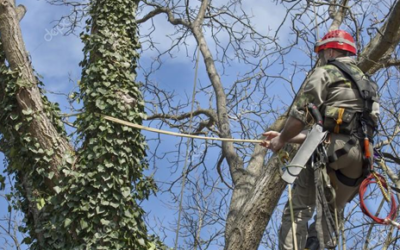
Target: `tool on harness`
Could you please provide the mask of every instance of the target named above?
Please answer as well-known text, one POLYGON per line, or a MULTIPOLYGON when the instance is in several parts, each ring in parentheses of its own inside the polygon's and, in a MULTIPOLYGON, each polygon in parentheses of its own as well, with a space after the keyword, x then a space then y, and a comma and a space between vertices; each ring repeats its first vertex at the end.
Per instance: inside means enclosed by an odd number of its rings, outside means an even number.
POLYGON ((320 143, 325 139, 327 132, 323 132, 323 123, 322 116, 319 112, 317 107, 313 104, 310 103, 307 108, 311 111, 311 113, 316 121, 309 133, 290 163, 288 164, 285 172, 283 173, 282 178, 285 181, 290 184, 292 184, 305 166, 307 162, 310 158, 313 153, 320 143))

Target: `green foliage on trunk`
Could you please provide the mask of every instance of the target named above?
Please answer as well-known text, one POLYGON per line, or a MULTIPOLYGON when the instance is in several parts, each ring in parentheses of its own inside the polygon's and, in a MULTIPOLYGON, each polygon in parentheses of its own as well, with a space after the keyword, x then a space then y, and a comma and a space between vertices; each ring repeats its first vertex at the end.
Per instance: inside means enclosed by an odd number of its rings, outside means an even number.
POLYGON ((85 57, 81 64, 83 68, 82 79, 80 83, 80 98, 83 102, 86 111, 80 115, 75 123, 79 133, 78 139, 83 143, 78 152, 78 158, 70 174, 71 178, 67 190, 62 190, 68 198, 61 204, 66 208, 71 207, 66 215, 65 226, 74 228, 74 238, 82 243, 78 248, 113 249, 155 249, 155 244, 148 239, 146 228, 142 218, 144 212, 135 201, 145 199, 155 187, 154 183, 143 175, 143 170, 147 169, 147 163, 144 159, 146 146, 144 139, 139 130, 122 126, 103 119, 98 114, 105 114, 135 123, 141 124, 144 117, 144 102, 135 79, 136 62, 139 56, 136 51, 139 47, 136 28, 134 21, 137 7, 136 1, 114 1, 98 0, 93 2, 89 13, 92 18, 87 21, 87 33, 81 35, 85 45, 84 49, 85 57))
MULTIPOLYGON (((79 149, 75 152, 65 152, 62 163, 55 171, 48 166, 55 153, 50 150, 42 150, 37 140, 30 133, 31 123, 35 117, 35 112, 21 111, 17 102, 16 96, 20 89, 31 87, 19 79, 20 72, 10 70, 5 64, 1 65, 0 74, 1 93, 0 108, 0 127, 1 139, 6 145, 4 149, 7 161, 7 174, 15 174, 15 187, 10 197, 14 202, 14 206, 24 212, 26 225, 22 230, 31 234, 23 241, 31 245, 31 249, 114 249, 166 249, 156 237, 148 235, 143 219, 144 212, 136 201, 146 199, 157 188, 152 180, 143 175, 143 171, 148 167, 145 157, 146 143, 139 130, 119 125, 103 119, 99 114, 105 114, 135 123, 140 124, 145 116, 143 98, 135 80, 139 46, 135 21, 137 1, 125 0, 112 1, 102 0, 92 0, 86 31, 81 34, 84 44, 84 59, 81 63, 82 69, 81 91, 78 99, 84 103, 84 112, 78 116, 76 121, 79 149), (39 242, 38 237, 44 239, 39 242)), ((59 133, 60 137, 67 137, 62 124, 58 106, 49 102, 42 92, 42 100, 45 112, 59 133)), ((3 187, 3 178, 0 178, 0 188, 3 187)), ((0 58, 4 63, 4 55, 0 54, 0 58)))

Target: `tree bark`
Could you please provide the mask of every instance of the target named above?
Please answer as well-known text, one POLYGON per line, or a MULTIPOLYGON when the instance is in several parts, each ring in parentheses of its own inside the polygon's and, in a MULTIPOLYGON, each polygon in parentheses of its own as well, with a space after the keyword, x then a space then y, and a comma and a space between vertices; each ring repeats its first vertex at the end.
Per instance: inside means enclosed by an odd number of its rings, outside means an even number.
POLYGON ((370 74, 374 74, 378 70, 385 67, 385 63, 390 57, 393 52, 400 41, 400 29, 398 28, 400 25, 400 1, 396 1, 393 5, 391 12, 385 24, 381 27, 377 33, 374 38, 372 38, 361 54, 360 52, 359 58, 358 65, 364 72, 368 72, 370 74))
MULTIPOLYGON (((47 186, 48 192, 54 192, 53 188, 60 175, 59 168, 62 164, 64 154, 73 150, 64 136, 59 134, 52 122, 45 112, 41 94, 37 84, 37 79, 34 74, 22 37, 19 22, 25 14, 26 10, 24 6, 15 7, 13 1, 9 0, 0 0, 0 27, 1 39, 7 62, 11 70, 18 73, 17 83, 19 88, 15 98, 18 104, 18 112, 21 118, 27 113, 31 113, 33 117, 27 132, 40 143, 40 148, 45 152, 51 151, 54 152, 49 163, 49 167, 48 171, 54 173, 52 180, 48 179, 44 182, 47 186)), ((41 217, 36 201, 41 192, 35 189, 32 184, 36 181, 29 178, 29 174, 34 166, 27 166, 25 164, 24 168, 16 174, 23 190, 28 206, 24 212, 32 218, 32 223, 35 230, 31 230, 30 234, 35 234, 39 245, 44 246, 44 238, 40 226, 45 223, 41 217)))
MULTIPOLYGON (((263 233, 270 220, 275 207, 279 200, 286 186, 285 182, 281 180, 279 171, 280 165, 275 155, 265 164, 261 163, 265 157, 266 151, 256 146, 254 153, 247 170, 242 169, 243 173, 242 177, 238 178, 237 183, 246 183, 242 185, 235 185, 230 206, 226 224, 225 237, 225 250, 257 249, 261 241, 263 233)), ((400 1, 397 1, 394 6, 390 15, 386 22, 382 28, 383 36, 379 34, 375 37, 360 55, 359 66, 364 72, 376 72, 379 65, 373 62, 379 61, 382 56, 391 55, 398 44, 400 40, 400 29, 398 29, 400 22, 399 16, 400 8, 400 1)), ((286 121, 286 115, 283 115, 273 124, 269 130, 281 131, 286 121)), ((337 12, 332 25, 339 29, 346 8, 341 8, 337 12)), ((287 150, 295 153, 296 147, 292 147, 287 150)), ((297 101, 297 95, 293 102, 297 101)), ((299 93, 303 90, 301 87, 299 93)))
POLYGON ((41 95, 37 84, 37 80, 35 76, 23 41, 19 23, 18 14, 11 0, 2 0, 0 3, 0 26, 1 40, 3 44, 5 54, 11 70, 21 72, 18 81, 22 85, 16 97, 21 111, 33 111, 34 118, 29 131, 38 140, 43 150, 54 150, 56 156, 50 163, 51 168, 54 172, 56 177, 59 175, 57 167, 61 165, 64 154, 73 150, 71 146, 65 138, 59 134, 50 120, 46 115, 43 109, 43 104, 41 95))

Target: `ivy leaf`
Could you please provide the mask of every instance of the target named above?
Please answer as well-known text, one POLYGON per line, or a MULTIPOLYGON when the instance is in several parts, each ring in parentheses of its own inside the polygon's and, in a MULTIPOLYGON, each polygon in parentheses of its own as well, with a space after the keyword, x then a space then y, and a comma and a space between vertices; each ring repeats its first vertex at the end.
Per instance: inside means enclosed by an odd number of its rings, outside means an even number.
POLYGON ((68 227, 72 222, 72 220, 68 218, 66 218, 66 220, 64 222, 64 227, 68 227))
POLYGON ((109 220, 101 219, 100 222, 101 224, 106 226, 110 224, 110 221, 109 220))
POLYGON ((11 120, 17 120, 18 118, 18 114, 11 114, 10 117, 11 120))
POLYGON ((16 124, 14 127, 16 131, 18 131, 22 125, 21 121, 20 123, 16 124))
POLYGON ((145 246, 145 242, 143 238, 142 238, 138 240, 138 243, 143 246, 145 246))
POLYGON ((130 188, 128 187, 123 187, 121 190, 121 192, 124 198, 126 198, 130 195, 131 191, 130 193, 130 188))
POLYGON ((22 242, 23 243, 28 245, 32 243, 32 239, 29 237, 25 237, 22 242))
POLYGON ((98 99, 96 101, 96 108, 97 106, 100 110, 104 110, 106 107, 106 106, 102 100, 98 99))
POLYGON ((53 188, 58 195, 61 191, 61 188, 58 186, 56 186, 53 188))
POLYGON ((25 115, 31 115, 33 112, 33 110, 29 108, 28 109, 22 110, 22 113, 25 115))
POLYGON ((81 219, 80 221, 80 225, 82 229, 84 229, 88 227, 88 224, 85 220, 81 219))
POLYGON ((44 198, 42 198, 38 201, 37 206, 37 207, 40 211, 45 205, 45 201, 44 198))
POLYGON ((156 249, 156 245, 152 242, 150 242, 149 246, 150 244, 150 246, 148 250, 155 250, 156 249))

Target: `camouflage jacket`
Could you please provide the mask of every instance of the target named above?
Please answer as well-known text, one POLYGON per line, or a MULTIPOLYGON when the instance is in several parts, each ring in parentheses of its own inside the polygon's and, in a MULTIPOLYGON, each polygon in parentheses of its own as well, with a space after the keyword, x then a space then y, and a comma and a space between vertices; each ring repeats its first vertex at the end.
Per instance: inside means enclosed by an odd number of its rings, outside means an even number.
MULTIPOLYGON (((314 103, 319 109, 324 118, 328 116, 331 117, 337 117, 338 109, 343 108, 350 112, 346 112, 343 119, 346 119, 346 115, 350 113, 361 112, 363 111, 364 104, 356 84, 344 76, 342 72, 333 65, 326 65, 316 68, 308 75, 303 92, 300 95, 298 99, 294 104, 289 115, 301 121, 305 124, 311 120, 306 115, 304 108, 308 103, 314 103)), ((350 66, 351 70, 356 77, 364 77, 363 72, 357 67, 354 59, 349 57, 342 57, 335 59, 338 61, 350 66)), ((376 122, 379 114, 379 103, 373 103, 373 110, 370 115, 372 119, 376 122)))

